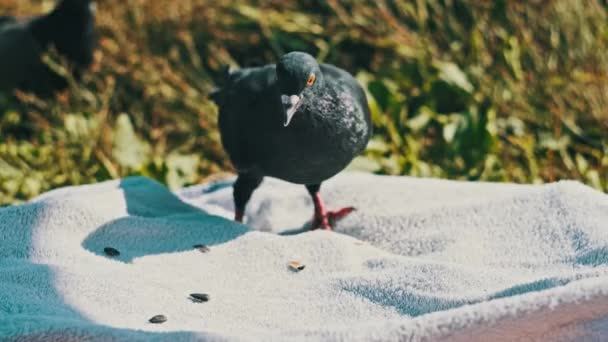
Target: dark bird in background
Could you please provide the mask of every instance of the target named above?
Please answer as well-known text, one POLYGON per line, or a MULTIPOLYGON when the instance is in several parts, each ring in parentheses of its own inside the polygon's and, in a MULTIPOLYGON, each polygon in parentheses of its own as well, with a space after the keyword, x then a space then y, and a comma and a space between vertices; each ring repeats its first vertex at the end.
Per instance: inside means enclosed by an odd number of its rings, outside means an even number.
POLYGON ((369 140, 372 129, 369 110, 364 90, 348 72, 328 64, 319 64, 311 55, 301 52, 292 52, 282 56, 276 65, 242 69, 228 74, 225 85, 211 95, 219 108, 219 126, 223 145, 238 173, 234 188, 235 220, 242 222, 246 204, 265 176, 275 177, 289 182, 305 185, 312 198, 315 209, 312 228, 331 229, 330 223, 352 212, 354 208, 350 207, 328 212, 319 194, 321 183, 344 169, 356 155, 363 151, 369 140))
POLYGON ((62 77, 51 70, 41 59, 42 55, 52 46, 67 60, 77 79, 92 63, 94 48, 96 44, 95 19, 95 3, 91 0, 62 0, 50 13, 41 16, 25 17, 0 16, 0 91, 9 91, 16 89, 34 92, 44 96, 49 95, 54 91, 64 89, 67 85, 67 81, 62 77))

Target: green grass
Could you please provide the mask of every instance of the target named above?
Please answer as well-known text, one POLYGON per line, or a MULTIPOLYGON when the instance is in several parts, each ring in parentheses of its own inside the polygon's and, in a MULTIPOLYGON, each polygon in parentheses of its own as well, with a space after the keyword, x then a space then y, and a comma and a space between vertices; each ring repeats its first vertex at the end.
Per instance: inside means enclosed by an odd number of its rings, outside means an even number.
MULTIPOLYGON (((318 1, 171 0, 137 1, 107 0, 98 3, 101 38, 94 71, 79 83, 72 82, 71 89, 46 102, 26 94, 0 96, 0 204, 17 203, 54 187, 95 182, 130 175, 145 175, 159 180, 173 188, 201 182, 208 176, 231 168, 221 147, 216 126, 216 108, 206 97, 221 77, 223 65, 242 67, 271 63, 284 52, 296 50, 308 51, 320 60, 343 67, 353 73, 367 89, 376 132, 368 149, 352 167, 377 173, 458 179, 536 183, 575 178, 601 190, 608 190, 608 25, 606 4, 600 0, 504 1, 451 0, 383 1, 318 1)), ((0 13, 37 14, 51 6, 53 2, 0 0, 0 13)), ((51 56, 50 61, 61 70, 62 62, 51 56)))

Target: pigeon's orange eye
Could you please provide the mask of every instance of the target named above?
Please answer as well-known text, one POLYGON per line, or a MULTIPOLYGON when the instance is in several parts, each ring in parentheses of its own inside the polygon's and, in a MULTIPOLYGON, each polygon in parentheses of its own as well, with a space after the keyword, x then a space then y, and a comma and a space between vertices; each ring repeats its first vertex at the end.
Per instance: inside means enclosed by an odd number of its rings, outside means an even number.
POLYGON ((311 86, 314 84, 315 80, 316 79, 314 74, 311 73, 308 80, 306 84, 309 88, 311 86))

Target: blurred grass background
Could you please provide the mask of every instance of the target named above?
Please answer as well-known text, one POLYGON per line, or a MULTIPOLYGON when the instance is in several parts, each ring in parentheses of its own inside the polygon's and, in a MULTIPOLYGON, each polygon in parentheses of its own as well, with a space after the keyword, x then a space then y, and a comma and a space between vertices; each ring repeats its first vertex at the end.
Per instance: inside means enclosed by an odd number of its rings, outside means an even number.
MULTIPOLYGON (((335 64, 353 73, 367 89, 376 133, 366 152, 352 164, 352 168, 384 174, 527 183, 577 179, 604 191, 608 188, 608 16, 606 1, 542 0, 417 0, 413 1, 263 0, 104 0, 98 2, 99 47, 92 72, 53 99, 44 100, 22 93, 0 95, 0 205, 18 203, 54 187, 95 182, 130 175, 150 176, 174 188, 203 181, 208 176, 231 168, 218 139, 216 107, 206 97, 221 78, 222 66, 245 67, 270 63, 289 50, 309 51, 321 61, 335 64)), ((0 15, 30 15, 52 9, 54 1, 0 0, 0 15)), ((61 70, 62 61, 50 55, 49 62, 61 70)))

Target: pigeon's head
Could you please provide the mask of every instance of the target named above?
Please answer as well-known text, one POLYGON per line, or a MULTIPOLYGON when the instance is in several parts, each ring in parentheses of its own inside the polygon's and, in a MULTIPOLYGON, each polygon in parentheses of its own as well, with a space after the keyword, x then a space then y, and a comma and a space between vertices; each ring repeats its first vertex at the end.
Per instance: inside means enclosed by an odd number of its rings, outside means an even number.
POLYGON ((278 84, 285 113, 285 117, 284 126, 288 126, 291 120, 306 97, 314 96, 313 89, 322 86, 323 80, 322 74, 318 63, 311 55, 301 52, 291 52, 282 56, 276 66, 278 84))

